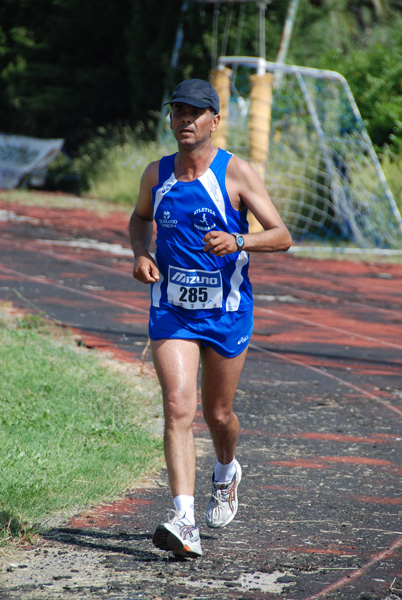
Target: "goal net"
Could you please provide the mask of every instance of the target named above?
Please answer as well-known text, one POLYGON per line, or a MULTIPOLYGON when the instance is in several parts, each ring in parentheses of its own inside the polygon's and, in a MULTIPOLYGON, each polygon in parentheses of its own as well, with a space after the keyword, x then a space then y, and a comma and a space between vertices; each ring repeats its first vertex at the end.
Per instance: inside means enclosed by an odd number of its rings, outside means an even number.
MULTIPOLYGON (((359 248, 400 248, 402 240, 402 219, 385 179, 378 159, 346 80, 336 72, 284 65, 264 61, 265 71, 273 74, 272 99, 268 155, 263 174, 268 192, 296 242, 313 243, 326 241, 334 244, 344 239, 359 248)), ((249 127, 249 76, 257 67, 259 59, 247 57, 220 57, 218 66, 236 68, 236 82, 231 81, 231 94, 227 124, 227 150, 245 158, 249 157, 248 131, 249 127)))

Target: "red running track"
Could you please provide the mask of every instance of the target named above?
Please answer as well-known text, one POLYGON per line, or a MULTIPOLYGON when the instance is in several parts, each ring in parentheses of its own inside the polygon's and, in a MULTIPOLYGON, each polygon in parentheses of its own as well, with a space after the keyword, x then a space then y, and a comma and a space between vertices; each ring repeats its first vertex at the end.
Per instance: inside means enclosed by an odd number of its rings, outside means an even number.
MULTIPOLYGON (((221 571, 233 569, 235 563, 242 573, 287 573, 282 592, 288 600, 308 600, 315 598, 384 599, 396 590, 402 575, 401 475, 402 411, 402 265, 368 262, 304 259, 289 253, 285 255, 252 255, 251 270, 255 299, 255 326, 247 362, 235 401, 242 428, 239 445, 247 497, 244 508, 239 510, 236 526, 220 534, 203 532, 204 564, 216 570, 216 543, 224 557, 221 571)), ((26 310, 44 312, 51 318, 76 329, 87 346, 109 350, 122 360, 138 360, 147 340, 148 290, 132 279, 127 234, 127 214, 117 213, 103 217, 84 210, 46 209, 0 203, 1 234, 0 243, 0 298, 26 310), (107 244, 90 246, 90 239, 107 244)), ((136 527, 148 532, 152 528, 156 513, 167 503, 168 491, 164 487, 162 492, 134 490, 131 497, 111 507, 94 509, 90 519, 81 515, 68 524, 79 538, 95 526, 105 531, 121 526, 127 513, 135 515, 136 527)), ((212 459, 208 435, 199 410, 196 424, 197 442, 202 448, 197 496, 205 497, 212 459)), ((274 598, 278 596, 262 584, 253 591, 229 587, 221 597, 218 585, 212 587, 210 597, 274 598)), ((197 576, 202 579, 204 571, 200 568, 197 576)))

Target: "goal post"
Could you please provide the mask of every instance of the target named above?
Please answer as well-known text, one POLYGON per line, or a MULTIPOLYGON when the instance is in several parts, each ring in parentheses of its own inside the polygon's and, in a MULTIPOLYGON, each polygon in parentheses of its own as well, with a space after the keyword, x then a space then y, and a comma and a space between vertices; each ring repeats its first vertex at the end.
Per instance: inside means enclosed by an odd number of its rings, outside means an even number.
POLYGON ((402 240, 402 219, 386 181, 378 158, 348 84, 344 77, 336 72, 264 61, 265 73, 272 79, 272 110, 253 116, 252 72, 261 72, 261 58, 227 56, 218 58, 218 70, 236 66, 237 78, 241 80, 237 97, 232 95, 226 124, 227 132, 227 149, 253 162, 250 137, 252 129, 259 126, 262 138, 266 137, 266 155, 259 170, 263 177, 268 191, 296 242, 312 242, 346 240, 362 248, 400 248, 402 240), (239 67, 244 69, 239 77, 239 67), (239 94, 242 104, 238 102, 239 94))

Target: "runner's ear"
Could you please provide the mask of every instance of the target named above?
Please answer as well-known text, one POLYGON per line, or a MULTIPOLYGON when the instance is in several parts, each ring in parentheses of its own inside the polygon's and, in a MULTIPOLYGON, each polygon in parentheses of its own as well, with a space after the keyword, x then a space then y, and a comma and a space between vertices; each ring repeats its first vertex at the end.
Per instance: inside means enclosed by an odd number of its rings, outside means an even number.
POLYGON ((215 114, 213 117, 212 123, 211 126, 211 133, 216 131, 220 121, 220 114, 215 114))

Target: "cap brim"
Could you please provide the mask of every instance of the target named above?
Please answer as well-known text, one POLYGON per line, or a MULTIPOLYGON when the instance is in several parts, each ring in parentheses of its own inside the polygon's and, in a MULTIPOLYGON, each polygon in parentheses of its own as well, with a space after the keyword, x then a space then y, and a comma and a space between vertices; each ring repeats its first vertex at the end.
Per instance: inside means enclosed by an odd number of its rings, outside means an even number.
POLYGON ((193 100, 188 98, 180 97, 179 98, 175 98, 168 101, 164 103, 164 105, 178 103, 188 104, 188 105, 197 107, 198 108, 212 108, 211 104, 203 102, 199 100, 193 100))

